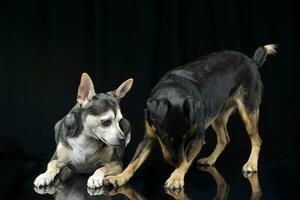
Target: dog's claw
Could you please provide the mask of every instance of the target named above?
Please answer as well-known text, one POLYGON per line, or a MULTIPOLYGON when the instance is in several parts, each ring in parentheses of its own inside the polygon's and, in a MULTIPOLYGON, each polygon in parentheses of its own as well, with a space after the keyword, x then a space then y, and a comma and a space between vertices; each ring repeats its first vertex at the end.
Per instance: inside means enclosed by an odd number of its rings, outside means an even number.
POLYGON ((182 175, 175 173, 174 172, 166 182, 165 184, 165 188, 168 190, 175 191, 179 191, 183 190, 184 186, 184 181, 182 175))

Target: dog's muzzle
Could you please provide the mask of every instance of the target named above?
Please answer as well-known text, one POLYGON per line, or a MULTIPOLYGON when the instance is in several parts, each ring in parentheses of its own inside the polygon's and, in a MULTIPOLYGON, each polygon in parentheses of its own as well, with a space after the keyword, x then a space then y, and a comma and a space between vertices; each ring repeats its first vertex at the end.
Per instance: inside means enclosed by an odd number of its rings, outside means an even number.
POLYGON ((110 146, 120 146, 125 145, 126 141, 126 139, 123 133, 118 133, 120 132, 114 133, 107 133, 97 130, 97 128, 95 129, 93 129, 93 131, 99 139, 100 139, 106 144, 110 146))

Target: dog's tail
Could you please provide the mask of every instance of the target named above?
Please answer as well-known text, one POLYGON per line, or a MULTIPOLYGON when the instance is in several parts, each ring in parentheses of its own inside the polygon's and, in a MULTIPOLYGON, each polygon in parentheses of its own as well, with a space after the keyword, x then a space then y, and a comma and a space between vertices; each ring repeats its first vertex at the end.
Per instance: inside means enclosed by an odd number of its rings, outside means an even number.
POLYGON ((264 63, 266 59, 267 55, 275 55, 276 53, 276 48, 278 48, 278 45, 276 44, 269 44, 262 47, 259 47, 255 52, 252 58, 256 63, 258 66, 259 69, 264 63))

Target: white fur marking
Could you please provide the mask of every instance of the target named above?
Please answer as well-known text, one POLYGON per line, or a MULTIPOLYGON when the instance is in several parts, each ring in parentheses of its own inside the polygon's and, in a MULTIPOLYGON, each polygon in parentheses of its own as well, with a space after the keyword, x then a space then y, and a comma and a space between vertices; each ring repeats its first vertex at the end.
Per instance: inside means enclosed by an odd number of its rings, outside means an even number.
POLYGON ((104 173, 100 171, 96 173, 95 173, 90 177, 89 178, 87 184, 88 187, 94 189, 94 188, 98 188, 102 186, 102 184, 104 177, 104 173))
POLYGON ((49 185, 52 181, 53 182, 54 179, 56 174, 54 173, 48 172, 46 172, 41 174, 35 179, 34 184, 36 187, 40 187, 49 185))
POLYGON ((269 45, 265 45, 264 47, 267 51, 268 56, 269 55, 273 55, 277 53, 276 50, 277 47, 278 49, 278 44, 267 44, 269 45))
POLYGON ((85 164, 87 159, 96 152, 99 148, 99 144, 88 141, 85 134, 81 134, 78 138, 72 138, 68 139, 68 142, 72 148, 72 150, 69 155, 70 161, 74 164, 85 164))

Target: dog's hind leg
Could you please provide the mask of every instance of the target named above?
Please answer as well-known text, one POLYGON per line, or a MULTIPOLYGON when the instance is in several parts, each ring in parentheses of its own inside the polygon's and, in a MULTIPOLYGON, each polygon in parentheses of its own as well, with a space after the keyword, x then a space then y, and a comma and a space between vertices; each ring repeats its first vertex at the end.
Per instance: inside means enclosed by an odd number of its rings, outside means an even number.
POLYGON ((214 164, 221 153, 222 153, 226 146, 230 141, 229 135, 228 134, 227 127, 226 127, 228 119, 234 110, 235 108, 235 104, 230 100, 229 100, 224 107, 222 111, 212 124, 212 126, 217 136, 217 144, 214 150, 211 154, 210 156, 198 160, 198 164, 205 165, 214 165, 214 164))
POLYGON ((252 109, 250 110, 240 98, 238 99, 236 99, 236 100, 238 107, 239 112, 244 123, 248 134, 250 138, 251 142, 251 153, 247 162, 243 167, 243 172, 247 174, 252 173, 257 171, 257 164, 260 150, 262 142, 258 132, 258 130, 259 108, 252 109))

